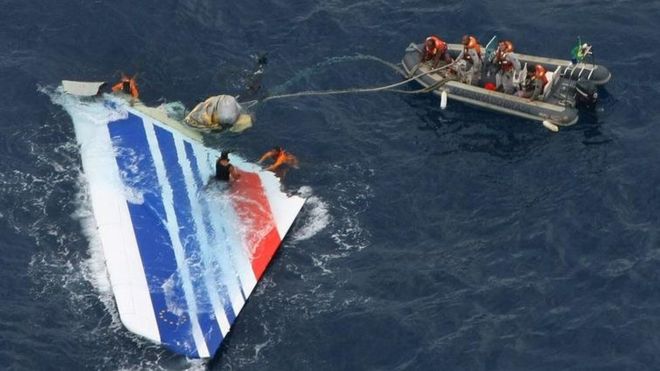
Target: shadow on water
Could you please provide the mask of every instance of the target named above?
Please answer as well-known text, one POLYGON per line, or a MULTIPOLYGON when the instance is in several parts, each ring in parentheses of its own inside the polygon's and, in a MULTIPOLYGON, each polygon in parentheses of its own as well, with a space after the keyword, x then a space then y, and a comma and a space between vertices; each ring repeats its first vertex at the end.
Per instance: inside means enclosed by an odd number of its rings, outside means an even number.
POLYGON ((604 135, 601 129, 603 122, 599 118, 598 106, 594 109, 586 109, 580 111, 580 120, 577 127, 575 129, 583 132, 584 137, 583 144, 588 145, 599 145, 608 144, 614 140, 604 135))
POLYGON ((418 128, 427 139, 430 135, 444 143, 441 147, 445 149, 442 153, 434 150, 439 147, 437 142, 431 144, 433 154, 440 155, 456 152, 484 153, 496 157, 504 159, 515 159, 525 157, 543 142, 547 141, 548 133, 542 126, 533 121, 519 118, 470 106, 459 102, 451 101, 451 106, 444 110, 439 109, 439 98, 430 95, 426 97, 407 97, 406 101, 414 110, 420 122, 418 128))
POLYGON ((615 98, 606 89, 599 89, 600 98, 595 107, 587 108, 581 107, 579 122, 574 126, 562 128, 558 134, 550 133, 538 122, 491 111, 454 101, 444 110, 440 109, 439 97, 433 95, 404 97, 406 103, 413 109, 420 123, 417 128, 427 137, 432 133, 434 138, 444 141, 443 151, 437 151, 437 143, 432 145, 434 155, 445 155, 456 152, 484 153, 504 159, 513 159, 525 157, 552 136, 572 131, 582 132, 584 138, 581 143, 588 146, 601 145, 610 143, 614 140, 602 132, 604 122, 602 118, 605 109, 616 104, 615 98))
POLYGON ((614 140, 602 132, 602 127, 604 123, 601 118, 606 108, 610 108, 616 104, 616 100, 607 90, 600 88, 598 92, 599 94, 599 98, 594 107, 578 107, 579 111, 579 120, 577 124, 565 130, 570 130, 581 131, 584 136, 582 143, 587 146, 608 144, 614 140))

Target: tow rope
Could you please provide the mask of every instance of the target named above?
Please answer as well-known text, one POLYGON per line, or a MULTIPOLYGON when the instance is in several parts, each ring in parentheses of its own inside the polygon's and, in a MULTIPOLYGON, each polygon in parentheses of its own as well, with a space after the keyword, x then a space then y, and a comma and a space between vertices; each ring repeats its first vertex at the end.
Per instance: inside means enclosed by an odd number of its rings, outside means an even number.
MULTIPOLYGON (((409 90, 395 89, 398 87, 406 84, 421 77, 447 69, 454 65, 455 61, 444 66, 432 69, 426 72, 408 78, 402 81, 396 83, 383 86, 364 88, 355 88, 328 90, 319 91, 317 90, 312 90, 299 92, 274 95, 266 97, 260 100, 254 100, 240 103, 247 109, 261 103, 273 100, 297 97, 310 96, 320 96, 363 93, 384 92, 390 92, 404 94, 416 94, 427 93, 455 79, 446 77, 432 85, 418 90, 409 90)), ((406 76, 400 68, 388 62, 385 63, 399 73, 406 76)), ((369 59, 376 59, 375 57, 369 59)))

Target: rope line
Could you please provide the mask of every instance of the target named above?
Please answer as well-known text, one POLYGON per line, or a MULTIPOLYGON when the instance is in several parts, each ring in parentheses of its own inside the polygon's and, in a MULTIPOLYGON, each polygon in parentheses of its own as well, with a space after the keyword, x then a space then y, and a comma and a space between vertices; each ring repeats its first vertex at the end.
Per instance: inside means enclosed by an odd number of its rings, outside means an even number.
POLYGON ((372 55, 358 54, 360 53, 350 56, 342 56, 330 58, 311 67, 299 70, 293 77, 283 83, 276 86, 271 89, 272 94, 282 94, 291 85, 296 82, 309 77, 318 73, 318 71, 337 64, 351 62, 368 60, 377 62, 384 65, 405 76, 405 75, 398 66, 392 63, 372 55))
MULTIPOLYGON (((250 108, 257 104, 273 100, 306 96, 316 96, 335 95, 361 93, 382 92, 390 92, 406 94, 414 94, 427 93, 437 88, 454 79, 449 78, 445 78, 430 86, 417 90, 412 91, 408 90, 395 89, 395 88, 406 84, 421 77, 446 69, 452 66, 454 62, 447 65, 429 70, 429 71, 411 77, 399 82, 383 86, 364 88, 357 88, 341 89, 317 91, 313 90, 269 96, 260 100, 254 100, 241 103, 246 108, 250 108)), ((399 72, 403 74, 402 70, 388 62, 381 60, 375 56, 368 59, 378 60, 385 63, 399 72)), ((412 72, 416 72, 416 67, 412 72)))

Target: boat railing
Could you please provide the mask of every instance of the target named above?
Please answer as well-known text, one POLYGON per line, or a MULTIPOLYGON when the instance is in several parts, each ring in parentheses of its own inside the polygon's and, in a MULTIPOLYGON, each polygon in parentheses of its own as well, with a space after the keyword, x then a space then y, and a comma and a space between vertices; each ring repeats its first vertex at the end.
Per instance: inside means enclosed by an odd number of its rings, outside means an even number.
POLYGON ((527 62, 525 62, 522 69, 521 70, 516 72, 514 69, 512 80, 514 85, 520 87, 525 81, 527 77, 528 70, 527 69, 527 62))
POLYGON ((548 77, 548 82, 544 88, 542 96, 542 100, 545 101, 552 93, 552 91, 557 82, 561 77, 561 66, 557 66, 556 70, 553 72, 550 71, 546 72, 546 77, 548 77))

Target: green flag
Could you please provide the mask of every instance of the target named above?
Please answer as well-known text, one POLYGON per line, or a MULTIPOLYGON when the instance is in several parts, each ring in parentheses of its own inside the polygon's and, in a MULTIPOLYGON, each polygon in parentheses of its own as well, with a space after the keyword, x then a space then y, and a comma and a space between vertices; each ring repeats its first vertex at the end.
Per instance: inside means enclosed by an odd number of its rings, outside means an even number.
POLYGON ((582 44, 580 36, 578 36, 576 46, 571 50, 572 59, 577 62, 582 62, 582 61, 584 57, 582 49, 582 44))

